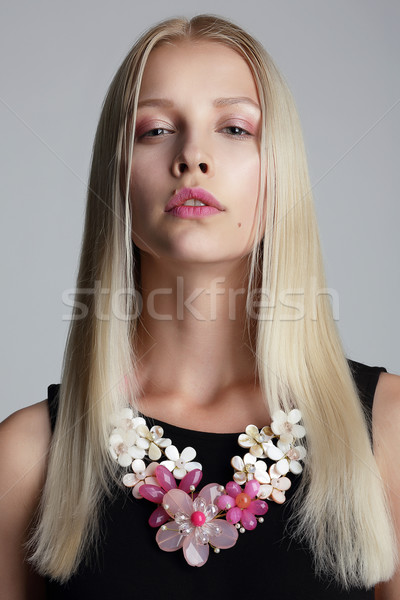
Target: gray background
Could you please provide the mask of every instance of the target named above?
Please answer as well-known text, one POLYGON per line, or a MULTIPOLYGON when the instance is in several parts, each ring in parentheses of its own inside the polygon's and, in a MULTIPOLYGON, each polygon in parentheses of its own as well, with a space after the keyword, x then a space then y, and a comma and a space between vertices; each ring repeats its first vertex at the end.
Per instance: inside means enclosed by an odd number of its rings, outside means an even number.
POLYGON ((46 398, 47 384, 58 382, 68 323, 63 316, 71 311, 62 302, 62 291, 74 287, 83 221, 86 184, 93 138, 103 98, 113 74, 139 33, 164 17, 210 12, 231 18, 259 38, 276 61, 294 93, 303 125, 329 286, 337 291, 339 298, 339 326, 347 356, 368 364, 385 366, 391 372, 400 373, 399 260, 399 150, 400 109, 399 46, 400 2, 357 0, 323 2, 319 0, 253 1, 111 1, 87 0, 35 1, 3 1, 0 8, 1 80, 0 103, 1 129, 1 323, 1 398, 0 419, 16 409, 46 398))

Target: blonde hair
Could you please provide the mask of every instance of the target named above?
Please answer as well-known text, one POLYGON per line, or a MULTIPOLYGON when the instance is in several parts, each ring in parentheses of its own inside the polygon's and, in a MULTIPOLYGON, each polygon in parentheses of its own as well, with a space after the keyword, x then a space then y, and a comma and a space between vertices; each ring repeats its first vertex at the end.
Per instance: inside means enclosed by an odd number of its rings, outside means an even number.
POLYGON ((57 421, 51 445, 48 473, 35 532, 31 540, 32 561, 41 573, 63 581, 73 574, 97 535, 101 502, 115 480, 116 467, 108 452, 109 421, 111 413, 138 397, 135 340, 137 322, 140 255, 132 243, 129 186, 137 102, 146 60, 155 46, 170 42, 203 40, 219 42, 237 51, 249 65, 256 82, 263 114, 261 141, 262 178, 256 222, 257 239, 264 242, 256 245, 249 257, 248 299, 253 298, 256 285, 261 285, 255 344, 257 371, 268 410, 300 408, 307 432, 308 459, 294 506, 293 533, 305 540, 314 556, 316 570, 335 577, 343 586, 358 585, 369 587, 392 576, 397 558, 393 530, 381 479, 372 452, 365 418, 335 324, 328 296, 317 293, 326 286, 301 130, 293 100, 287 86, 264 48, 241 28, 219 17, 203 15, 190 19, 170 19, 152 28, 133 46, 114 77, 105 100, 94 143, 82 252, 77 282, 78 294, 65 351, 57 421), (282 294, 303 292, 303 317, 295 320, 289 318, 282 294), (120 309, 132 318, 120 319, 111 305, 113 297, 122 289, 132 291, 121 298, 120 309), (82 306, 88 307, 83 319, 82 306))

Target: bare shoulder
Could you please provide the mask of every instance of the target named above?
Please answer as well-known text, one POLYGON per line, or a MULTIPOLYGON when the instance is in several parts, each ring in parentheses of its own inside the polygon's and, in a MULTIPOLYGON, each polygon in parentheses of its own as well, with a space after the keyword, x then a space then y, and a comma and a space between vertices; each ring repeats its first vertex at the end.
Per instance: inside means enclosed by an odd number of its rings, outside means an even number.
MULTIPOLYGON (((400 476, 399 471, 396 467, 396 458, 400 453, 400 376, 388 373, 381 373, 375 393, 373 407, 373 425, 374 451, 379 470, 386 487, 398 543, 400 548, 400 476)), ((376 588, 375 595, 376 600, 397 600, 400 596, 400 566, 391 581, 380 583, 376 588)))
POLYGON ((1 463, 13 463, 16 469, 21 461, 30 466, 35 462, 40 462, 44 459, 49 447, 51 436, 51 431, 47 400, 45 400, 19 410, 12 414, 0 424, 0 449, 1 463))
POLYGON ((15 412, 0 424, 0 597, 5 597, 11 600, 23 600, 43 597, 43 582, 31 569, 25 561, 24 545, 29 536, 40 498, 46 475, 48 450, 50 445, 51 429, 46 400, 15 412))

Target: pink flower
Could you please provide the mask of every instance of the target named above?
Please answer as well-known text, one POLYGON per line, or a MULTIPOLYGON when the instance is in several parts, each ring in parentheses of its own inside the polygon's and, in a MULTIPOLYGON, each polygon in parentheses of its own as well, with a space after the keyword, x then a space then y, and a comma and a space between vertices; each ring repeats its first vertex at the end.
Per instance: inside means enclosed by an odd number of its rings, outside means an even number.
MULTIPOLYGON (((176 480, 170 471, 162 465, 158 465, 152 473, 154 480, 152 483, 148 482, 142 484, 140 488, 140 495, 150 501, 160 505, 154 510, 149 519, 149 523, 151 527, 158 527, 170 519, 170 517, 161 504, 162 504, 165 494, 169 491, 177 488, 176 480)), ((193 493, 196 487, 200 482, 203 475, 202 471, 198 469, 194 469, 188 473, 180 482, 179 489, 187 493, 191 492, 193 493)))
POLYGON ((268 509, 267 503, 262 500, 255 500, 260 488, 260 484, 257 480, 253 479, 246 483, 244 491, 240 485, 233 481, 229 482, 226 486, 226 494, 221 495, 217 500, 217 506, 222 510, 227 510, 226 519, 229 523, 235 524, 240 522, 244 529, 248 530, 252 530, 256 527, 257 523, 256 515, 264 515, 268 509))
POLYGON ((218 549, 224 549, 232 547, 236 543, 238 536, 238 531, 234 526, 222 518, 218 518, 219 510, 215 502, 220 492, 221 486, 217 484, 209 484, 202 489, 194 501, 183 489, 172 489, 164 495, 162 503, 164 509, 173 520, 162 526, 155 537, 160 549, 170 552, 183 548, 184 556, 189 565, 199 567, 203 566, 209 558, 209 544, 218 549))

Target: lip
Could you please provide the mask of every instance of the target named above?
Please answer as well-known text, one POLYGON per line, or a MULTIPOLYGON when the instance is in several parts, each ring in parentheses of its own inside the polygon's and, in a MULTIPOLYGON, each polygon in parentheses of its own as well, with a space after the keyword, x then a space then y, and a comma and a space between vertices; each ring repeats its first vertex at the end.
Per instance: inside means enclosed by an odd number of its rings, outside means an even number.
MULTIPOLYGON (((189 188, 185 187, 177 191, 170 199, 165 208, 165 212, 169 212, 176 208, 181 206, 188 200, 192 199, 201 201, 208 207, 212 207, 220 211, 224 211, 224 208, 213 195, 202 188, 189 188)), ((186 208, 197 208, 204 209, 207 207, 183 207, 186 208)), ((217 211, 208 212, 208 214, 212 214, 217 211)))

